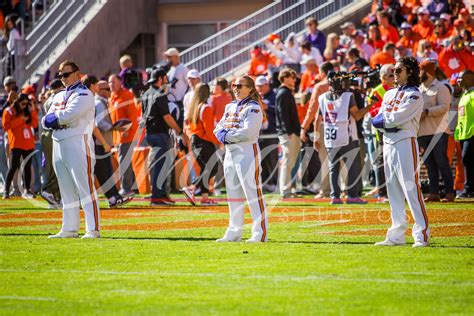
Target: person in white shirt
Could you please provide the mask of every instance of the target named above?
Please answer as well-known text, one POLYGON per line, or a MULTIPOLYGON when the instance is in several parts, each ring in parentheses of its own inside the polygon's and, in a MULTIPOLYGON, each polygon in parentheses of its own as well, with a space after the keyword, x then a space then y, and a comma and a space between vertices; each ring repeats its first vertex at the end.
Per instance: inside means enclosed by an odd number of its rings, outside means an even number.
MULTIPOLYGON (((179 51, 175 48, 170 48, 163 53, 166 58, 171 66, 167 74, 168 79, 170 83, 168 93, 168 100, 177 104, 180 110, 180 113, 183 113, 184 106, 183 104, 183 100, 188 88, 187 78, 186 77, 188 73, 188 69, 185 65, 180 62, 180 58, 179 51)), ((178 123, 181 128, 183 125, 183 119, 180 119, 178 123)))
POLYGON ((5 27, 5 31, 4 35, 7 40, 6 46, 9 54, 7 71, 7 75, 13 75, 15 68, 15 56, 18 52, 17 51, 17 40, 21 39, 21 36, 15 25, 14 21, 12 16, 7 16, 4 21, 5 27))
POLYGON ((387 190, 391 208, 392 227, 388 230, 385 240, 374 245, 379 246, 393 246, 405 244, 405 233, 407 229, 407 217, 405 211, 405 201, 406 199, 415 222, 412 232, 415 242, 412 247, 424 247, 429 246, 429 236, 430 232, 427 214, 420 185, 419 174, 419 155, 417 139, 420 118, 423 111, 423 96, 419 90, 420 80, 420 67, 415 57, 404 57, 396 61, 395 70, 395 81, 398 87, 385 92, 379 113, 372 121, 373 126, 383 132, 383 143, 384 165, 387 190))
POLYGON ((191 103, 192 99, 194 95, 194 90, 197 84, 201 82, 201 76, 198 70, 194 69, 192 69, 188 71, 187 76, 187 82, 189 87, 188 91, 185 95, 183 101, 184 112, 183 116, 187 118, 187 112, 191 103))
POLYGON ((42 121, 44 128, 53 130, 52 136, 53 140, 53 163, 55 172, 57 176, 63 205, 63 222, 61 231, 57 234, 49 238, 77 238, 80 225, 80 206, 84 209, 87 233, 81 238, 99 238, 99 206, 97 194, 94 184, 94 143, 92 135, 95 124, 95 103, 93 93, 81 83, 78 64, 70 61, 65 61, 60 64, 58 77, 64 85, 66 89, 55 94, 47 114, 42 121))

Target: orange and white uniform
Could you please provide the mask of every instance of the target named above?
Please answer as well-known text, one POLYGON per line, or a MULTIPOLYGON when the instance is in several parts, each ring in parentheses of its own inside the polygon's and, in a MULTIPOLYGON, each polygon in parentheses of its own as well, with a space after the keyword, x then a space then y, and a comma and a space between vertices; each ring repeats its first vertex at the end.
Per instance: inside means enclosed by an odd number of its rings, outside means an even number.
POLYGON ((261 158, 258 140, 264 117, 263 112, 259 104, 248 97, 240 101, 233 101, 227 105, 223 116, 214 130, 215 136, 222 130, 228 130, 225 139, 225 149, 224 170, 230 215, 229 224, 224 237, 234 240, 240 240, 244 223, 244 199, 246 198, 253 222, 251 239, 261 241, 267 241, 268 220, 264 198, 262 193, 261 172, 261 158))
POLYGON ((417 138, 419 122, 423 109, 423 96, 416 86, 404 86, 386 91, 380 110, 384 119, 386 129, 398 128, 397 132, 382 129, 384 145, 383 149, 385 174, 388 196, 390 201, 392 225, 387 234, 387 239, 395 243, 405 244, 405 234, 408 224, 405 212, 405 200, 407 201, 415 222, 412 230, 412 234, 415 241, 428 242, 430 233, 427 214, 420 186, 419 173, 419 154, 417 138))

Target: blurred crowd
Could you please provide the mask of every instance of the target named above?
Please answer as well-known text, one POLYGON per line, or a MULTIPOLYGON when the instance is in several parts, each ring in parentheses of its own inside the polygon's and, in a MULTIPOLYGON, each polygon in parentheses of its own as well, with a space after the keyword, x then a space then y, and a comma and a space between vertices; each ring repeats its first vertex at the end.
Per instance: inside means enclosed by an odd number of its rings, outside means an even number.
MULTIPOLYGON (((283 199, 310 193, 317 198, 334 198, 333 181, 329 179, 328 152, 317 138, 324 132, 317 122, 319 115, 318 97, 329 90, 328 76, 332 73, 346 74, 352 78, 350 87, 359 111, 356 119, 358 164, 357 179, 348 181, 348 169, 341 173, 342 191, 352 189, 351 203, 365 203, 364 196, 376 198, 380 202, 387 202, 382 154, 383 148, 381 138, 371 124, 371 119, 377 115, 385 92, 394 87, 394 64, 399 57, 414 56, 420 63, 424 110, 420 123, 418 138, 425 169, 423 186, 427 201, 453 201, 457 198, 472 197, 474 193, 473 154, 474 121, 473 116, 474 26, 472 14, 462 1, 435 0, 422 3, 418 0, 394 1, 374 1, 370 14, 357 24, 349 21, 342 24, 339 32, 327 34, 319 29, 316 18, 306 19, 306 30, 301 34, 290 33, 285 39, 274 33, 250 52, 250 65, 247 72, 254 80, 266 114, 259 141, 262 154, 262 178, 264 191, 278 193, 283 199)), ((222 185, 222 146, 209 131, 222 117, 226 105, 234 99, 232 92, 233 79, 218 77, 207 83, 202 81, 200 69, 189 69, 180 61, 180 52, 173 47, 162 53, 165 60, 145 70, 136 69, 130 56, 121 56, 119 73, 101 78, 84 74, 82 81, 94 94, 96 99, 96 160, 96 177, 112 208, 138 192, 143 180, 132 166, 135 152, 143 148, 150 149, 149 156, 159 156, 169 163, 153 160, 146 163, 148 189, 155 204, 172 204, 169 193, 186 187, 206 173, 210 180, 197 186, 196 193, 203 195, 203 203, 214 203, 208 195, 219 194, 222 185), (191 140, 194 134, 212 145, 209 150, 215 159, 207 158, 207 164, 199 163, 193 143, 182 141, 184 135, 191 140), (150 100, 164 97, 167 101, 155 108, 148 105, 150 100), (150 189, 150 183, 162 182, 156 192, 150 189), (186 180, 181 183, 175 173, 186 174, 186 180), (170 140, 154 136, 169 133, 170 140), (110 152, 114 153, 116 164, 111 158, 110 152), (113 176, 116 169, 119 177, 113 176)), ((40 193, 55 207, 61 202, 51 163, 51 136, 38 123, 47 110, 52 95, 64 87, 57 78, 47 82, 40 91, 35 85, 19 89, 13 77, 4 78, 5 93, 2 97, 2 124, 0 154, 0 181, 3 185, 6 197, 19 194, 28 199, 40 193)))

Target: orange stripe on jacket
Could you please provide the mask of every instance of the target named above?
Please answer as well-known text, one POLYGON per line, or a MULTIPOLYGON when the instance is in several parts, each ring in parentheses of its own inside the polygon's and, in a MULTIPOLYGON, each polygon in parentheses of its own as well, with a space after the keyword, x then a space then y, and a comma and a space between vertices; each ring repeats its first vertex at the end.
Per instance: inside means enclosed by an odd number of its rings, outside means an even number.
POLYGON ((415 182, 417 193, 418 201, 420 205, 425 222, 425 224, 426 228, 422 231, 424 237, 424 241, 427 242, 428 238, 426 233, 428 228, 428 218, 425 207, 422 194, 421 189, 419 185, 418 168, 418 155, 414 137, 411 139, 412 145, 412 150, 414 162, 415 182))
POLYGON ((265 241, 266 236, 265 215, 265 209, 263 203, 263 199, 261 189, 259 183, 259 166, 258 155, 257 144, 253 144, 254 155, 255 165, 255 179, 257 190, 257 195, 260 208, 261 217, 262 217, 261 221, 261 225, 263 233, 262 235, 261 242, 265 241))
POLYGON ((90 156, 90 151, 88 143, 87 135, 84 135, 84 139, 86 148, 87 162, 87 172, 89 188, 94 211, 95 229, 97 232, 99 229, 98 208, 93 188, 92 169, 91 157, 90 156))

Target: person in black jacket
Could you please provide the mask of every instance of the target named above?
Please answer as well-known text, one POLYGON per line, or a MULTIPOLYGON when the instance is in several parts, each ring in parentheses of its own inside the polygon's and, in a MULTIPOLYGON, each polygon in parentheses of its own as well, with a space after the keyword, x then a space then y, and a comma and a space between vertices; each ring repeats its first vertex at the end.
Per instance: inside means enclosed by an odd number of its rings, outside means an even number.
POLYGON ((276 101, 276 126, 280 144, 282 151, 282 159, 281 168, 279 176, 280 193, 283 198, 292 197, 291 190, 292 178, 291 173, 296 163, 299 151, 301 145, 299 136, 300 130, 300 126, 295 99, 293 95, 296 79, 296 73, 290 69, 284 69, 280 72, 278 80, 282 83, 277 92, 276 101))
POLYGON ((150 152, 148 162, 151 173, 152 196, 151 201, 151 206, 166 205, 171 205, 175 203, 170 199, 166 184, 166 180, 174 162, 174 155, 171 138, 169 132, 171 127, 182 140, 184 146, 187 146, 188 138, 184 133, 170 113, 166 91, 166 85, 168 82, 166 70, 161 68, 153 70, 147 83, 151 85, 142 97, 142 110, 144 123, 146 131, 146 138, 147 142, 152 148, 150 152))

